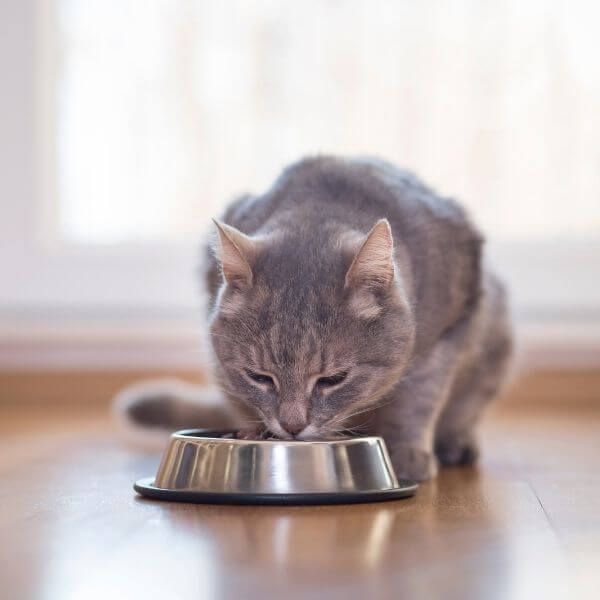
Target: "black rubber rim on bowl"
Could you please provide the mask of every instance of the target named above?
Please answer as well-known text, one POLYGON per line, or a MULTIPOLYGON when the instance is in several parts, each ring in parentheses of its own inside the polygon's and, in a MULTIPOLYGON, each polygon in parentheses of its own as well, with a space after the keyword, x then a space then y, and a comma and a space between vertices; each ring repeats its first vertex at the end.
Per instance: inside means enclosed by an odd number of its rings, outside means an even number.
POLYGON ((250 505, 311 505, 344 504, 375 502, 405 498, 413 496, 418 488, 417 483, 406 481, 399 481, 399 487, 386 490, 377 490, 361 492, 309 493, 293 493, 289 494, 281 493, 274 494, 264 493, 226 493, 206 492, 187 490, 175 490, 158 488, 153 485, 153 478, 149 477, 137 481, 134 485, 134 490, 144 497, 166 501, 211 504, 250 505))

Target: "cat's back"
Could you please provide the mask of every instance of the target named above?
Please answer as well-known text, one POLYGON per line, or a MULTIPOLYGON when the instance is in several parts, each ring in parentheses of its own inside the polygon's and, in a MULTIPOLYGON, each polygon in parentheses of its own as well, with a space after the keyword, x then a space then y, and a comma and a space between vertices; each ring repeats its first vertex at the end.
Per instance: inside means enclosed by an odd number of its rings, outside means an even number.
POLYGON ((284 228, 330 227, 334 223, 366 233, 379 218, 388 218, 395 233, 404 234, 417 228, 430 226, 435 220, 466 227, 468 221, 461 207, 454 201, 438 196, 411 172, 374 157, 344 158, 329 156, 317 156, 303 159, 287 167, 268 191, 259 196, 247 195, 233 202, 226 211, 223 220, 248 234, 267 233, 271 230, 284 228))

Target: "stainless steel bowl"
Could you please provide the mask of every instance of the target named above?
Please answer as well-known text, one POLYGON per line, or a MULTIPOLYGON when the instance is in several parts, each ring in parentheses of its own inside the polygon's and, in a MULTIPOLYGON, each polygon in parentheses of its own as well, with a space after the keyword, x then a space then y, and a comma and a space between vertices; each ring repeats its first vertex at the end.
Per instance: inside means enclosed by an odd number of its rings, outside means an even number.
POLYGON ((236 440, 233 432, 218 432, 196 429, 180 431, 172 434, 155 478, 146 478, 135 482, 134 489, 142 495, 159 499, 194 502, 244 504, 312 504, 364 502, 412 496, 417 488, 415 482, 397 481, 383 440, 378 437, 351 438, 328 441, 236 440))

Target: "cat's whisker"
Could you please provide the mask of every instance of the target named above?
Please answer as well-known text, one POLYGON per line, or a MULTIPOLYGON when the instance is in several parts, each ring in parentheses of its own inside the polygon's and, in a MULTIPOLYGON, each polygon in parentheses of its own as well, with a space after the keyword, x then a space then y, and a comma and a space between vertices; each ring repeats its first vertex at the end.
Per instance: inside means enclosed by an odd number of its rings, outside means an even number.
POLYGON ((374 411, 395 401, 395 397, 384 402, 374 404, 361 409, 347 415, 342 415, 327 422, 327 425, 333 424, 345 421, 349 419, 364 413, 374 411))

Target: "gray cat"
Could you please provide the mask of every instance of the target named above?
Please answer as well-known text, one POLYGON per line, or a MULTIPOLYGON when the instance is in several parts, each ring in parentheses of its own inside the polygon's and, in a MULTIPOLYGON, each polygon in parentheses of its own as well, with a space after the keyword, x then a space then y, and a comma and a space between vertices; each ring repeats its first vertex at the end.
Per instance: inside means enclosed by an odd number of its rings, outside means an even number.
POLYGON ((471 464, 479 455, 473 431, 483 409, 497 394, 506 371, 511 344, 505 294, 498 280, 482 265, 482 237, 456 203, 436 195, 411 174, 377 159, 308 158, 287 168, 263 196, 245 196, 230 205, 218 226, 207 275, 210 304, 210 335, 216 359, 216 376, 224 393, 252 423, 240 435, 260 438, 265 430, 280 438, 310 440, 350 433, 382 435, 399 478, 422 480, 435 476, 437 465, 471 464))

